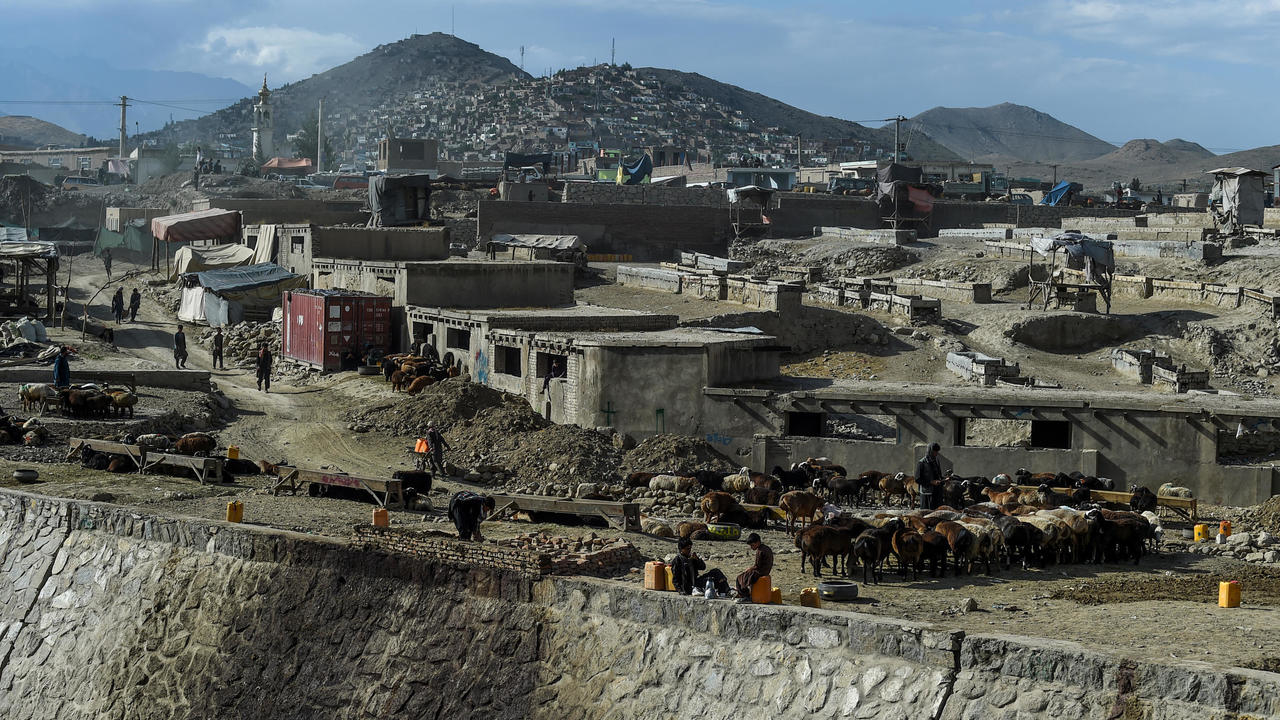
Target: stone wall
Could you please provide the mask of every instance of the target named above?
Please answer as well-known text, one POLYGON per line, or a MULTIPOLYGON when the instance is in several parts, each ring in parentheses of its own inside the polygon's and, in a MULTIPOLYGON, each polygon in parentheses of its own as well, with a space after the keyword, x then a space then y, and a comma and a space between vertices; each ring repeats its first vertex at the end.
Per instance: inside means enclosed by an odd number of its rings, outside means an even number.
POLYGON ((1068 643, 998 635, 969 635, 937 626, 832 609, 740 605, 640 590, 639 585, 565 578, 534 581, 496 568, 453 568, 406 555, 371 552, 316 537, 217 522, 153 516, 128 508, 0 491, 0 594, 0 714, 18 720, 168 717, 594 719, 741 718, 771 717, 780 720, 851 717, 960 718, 1152 717, 1170 720, 1280 716, 1280 675, 1186 662, 1170 665, 1133 660, 1068 643))
POLYGON ((728 207, 727 192, 721 188, 695 187, 670 187, 658 185, 637 185, 631 186, 601 183, 568 182, 563 189, 563 203, 603 204, 644 204, 670 206, 689 206, 728 207))

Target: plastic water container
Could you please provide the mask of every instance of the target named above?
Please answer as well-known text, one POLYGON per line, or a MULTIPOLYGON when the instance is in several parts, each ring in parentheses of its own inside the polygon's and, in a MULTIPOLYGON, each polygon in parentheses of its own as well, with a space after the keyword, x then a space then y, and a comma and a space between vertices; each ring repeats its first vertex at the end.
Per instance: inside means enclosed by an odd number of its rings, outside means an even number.
POLYGON ((782 604, 782 592, 780 588, 775 587, 771 588, 770 600, 770 604, 782 604))
POLYGON ((1199 543, 1204 542, 1208 542, 1210 538, 1209 529, 1207 524, 1198 524, 1194 526, 1194 542, 1199 543))
POLYGON ((668 589, 667 580, 667 568, 666 563, 659 561, 650 561, 645 564, 644 577, 644 585, 645 589, 662 591, 668 589))
POLYGON ((242 501, 232 501, 227 503, 226 512, 226 521, 229 522, 239 523, 243 521, 243 514, 244 506, 242 501))
POLYGON ((816 588, 805 588, 801 590, 800 599, 800 604, 805 607, 818 608, 822 608, 821 596, 816 588))
POLYGON ((751 589, 751 598, 753 603, 762 604, 769 604, 772 600, 772 585, 770 576, 763 576, 754 583, 751 589))
POLYGON ((238 446, 234 445, 230 445, 227 449, 226 458, 233 460, 238 460, 240 457, 240 450, 238 446))
POLYGON ((1232 530, 1231 521, 1225 520, 1220 522, 1219 533, 1227 537, 1231 536, 1232 530))
POLYGON ((674 582, 673 569, 672 565, 665 565, 665 589, 671 591, 677 591, 677 588, 674 582))
POLYGON ((389 511, 385 508, 375 508, 373 512, 372 522, 374 526, 383 527, 389 527, 389 511))
POLYGON ((1241 593, 1238 581, 1232 581, 1228 582, 1220 582, 1219 587, 1219 607, 1226 608, 1235 608, 1240 606, 1241 600, 1241 593))

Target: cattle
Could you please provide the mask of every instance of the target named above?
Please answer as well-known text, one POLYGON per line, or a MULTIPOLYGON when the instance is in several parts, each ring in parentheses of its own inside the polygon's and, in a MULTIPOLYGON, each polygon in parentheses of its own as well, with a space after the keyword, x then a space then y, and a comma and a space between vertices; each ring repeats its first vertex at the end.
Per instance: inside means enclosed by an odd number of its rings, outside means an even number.
POLYGON ((42 415, 49 406, 58 402, 60 398, 58 389, 49 384, 22 384, 18 389, 24 412, 29 412, 39 405, 39 414, 42 415))
POLYGON ((879 487, 883 496, 883 504, 890 505, 893 497, 902 496, 909 506, 913 508, 916 506, 918 491, 914 476, 909 476, 901 471, 892 476, 886 475, 880 478, 879 487))
POLYGON ((700 509, 704 517, 704 521, 709 523, 726 513, 740 506, 737 500, 729 493, 719 491, 708 493, 701 498, 700 509))
POLYGON ((779 505, 786 514, 787 518, 787 531, 789 535, 793 535, 798 521, 808 525, 820 511, 823 504, 822 498, 805 491, 791 491, 783 494, 779 501, 779 505))
POLYGON ((199 432, 192 432, 184 435, 175 442, 173 446, 174 451, 179 454, 207 456, 216 449, 217 442, 210 434, 199 432))
POLYGON ((843 574, 848 575, 848 557, 851 552, 851 537, 847 532, 837 528, 820 525, 815 525, 798 532, 795 536, 794 545, 801 553, 801 572, 803 573, 806 559, 811 561, 814 577, 821 577, 821 569, 825 557, 829 556, 833 557, 833 572, 841 573, 843 563, 843 574))

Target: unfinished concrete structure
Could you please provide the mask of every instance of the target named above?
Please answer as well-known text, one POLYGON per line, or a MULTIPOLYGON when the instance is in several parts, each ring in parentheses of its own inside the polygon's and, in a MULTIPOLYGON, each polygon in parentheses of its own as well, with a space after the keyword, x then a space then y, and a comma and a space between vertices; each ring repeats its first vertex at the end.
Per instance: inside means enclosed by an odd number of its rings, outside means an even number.
POLYGON ((1145 384, 1161 386, 1176 393, 1184 393, 1194 390, 1209 390, 1210 371, 1190 369, 1183 365, 1176 364, 1168 354, 1153 350, 1141 350, 1126 348, 1114 348, 1111 353, 1112 365, 1114 369, 1145 384))
POLYGON ((1153 397, 1135 394, 1011 388, 974 388, 898 383, 841 382, 812 388, 805 379, 765 387, 709 387, 704 390, 703 433, 717 438, 726 454, 751 454, 751 468, 768 468, 814 457, 828 457, 855 473, 870 469, 910 472, 931 441, 942 444, 942 465, 964 475, 1010 473, 1022 466, 1032 471, 1076 471, 1114 479, 1120 488, 1135 483, 1153 489, 1165 482, 1190 487, 1203 502, 1237 505, 1256 504, 1280 492, 1280 479, 1271 465, 1243 465, 1235 456, 1237 426, 1253 427, 1260 420, 1280 422, 1280 402, 1203 393, 1153 397), (890 426, 890 437, 880 441, 824 436, 827 415, 882 416, 890 426), (966 424, 974 420, 996 420, 1020 425, 1030 441, 1020 446, 978 446, 967 439, 966 424))
POLYGON ((337 288, 362 291, 393 297, 393 306, 402 307, 409 305, 463 308, 533 307, 552 307, 573 303, 575 265, 566 263, 542 261, 471 261, 458 259, 439 261, 376 261, 321 257, 312 257, 312 287, 319 289, 337 288))
POLYGON ((946 357, 946 367, 964 379, 977 382, 985 386, 995 386, 1002 382, 1008 381, 1023 384, 1019 367, 1017 363, 1010 365, 1003 358, 991 357, 975 351, 961 351, 959 352, 949 352, 946 357))
POLYGON ((703 299, 728 301, 754 308, 787 314, 798 311, 802 304, 803 284, 765 280, 745 276, 721 274, 715 271, 685 268, 672 264, 664 264, 663 268, 652 268, 618 265, 616 278, 619 285, 670 293, 691 295, 703 299))
POLYGON ((254 198, 220 198, 214 197, 197 199, 192 202, 192 211, 222 209, 239 211, 242 216, 242 225, 258 225, 266 223, 280 223, 329 225, 348 224, 366 224, 369 214, 362 210, 364 203, 358 200, 266 199, 254 198))
POLYGON ((313 258, 320 257, 351 260, 388 261, 411 261, 442 260, 449 257, 449 229, 444 227, 376 228, 348 226, 319 226, 308 224, 282 224, 269 227, 261 225, 244 227, 243 243, 258 250, 257 260, 275 262, 290 271, 307 276, 311 275, 313 258), (274 243, 272 248, 258 248, 263 241, 274 243))
POLYGON ((407 173, 425 173, 435 177, 438 171, 438 141, 430 139, 404 138, 387 137, 381 140, 378 145, 377 169, 390 174, 407 173))

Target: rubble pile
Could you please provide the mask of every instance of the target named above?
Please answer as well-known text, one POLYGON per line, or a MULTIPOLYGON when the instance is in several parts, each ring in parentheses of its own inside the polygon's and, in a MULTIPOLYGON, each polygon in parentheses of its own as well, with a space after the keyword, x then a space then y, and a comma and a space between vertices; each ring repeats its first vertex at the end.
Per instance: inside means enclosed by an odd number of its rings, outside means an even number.
POLYGON ((1280 537, 1280 495, 1271 498, 1256 506, 1241 509, 1238 518, 1237 524, 1243 526, 1263 531, 1280 537))
MULTIPOLYGON (((253 368, 259 348, 263 343, 267 343, 274 357, 278 358, 281 351, 281 330, 279 324, 274 322, 251 322, 247 321, 223 327, 224 343, 224 362, 227 366, 243 369, 253 368)), ((211 349, 216 328, 205 328, 200 333, 197 342, 211 349)), ((273 364, 274 375, 278 364, 273 364)))
POLYGON ((634 472, 659 472, 671 474, 691 474, 697 470, 710 470, 726 474, 737 472, 742 465, 736 464, 704 439, 671 434, 660 434, 649 437, 627 452, 623 459, 621 472, 625 475, 634 472))
POLYGON ((1224 544, 1208 543, 1192 543, 1186 548, 1189 552, 1206 555, 1228 557, 1249 562, 1276 566, 1280 564, 1280 539, 1265 530, 1256 532, 1236 532, 1225 538, 1224 544))
POLYGON ((552 535, 544 531, 537 533, 531 533, 496 542, 500 545, 549 556, 549 574, 574 575, 608 575, 627 571, 641 564, 642 558, 637 548, 627 540, 620 538, 599 538, 594 532, 585 537, 572 538, 552 535))

